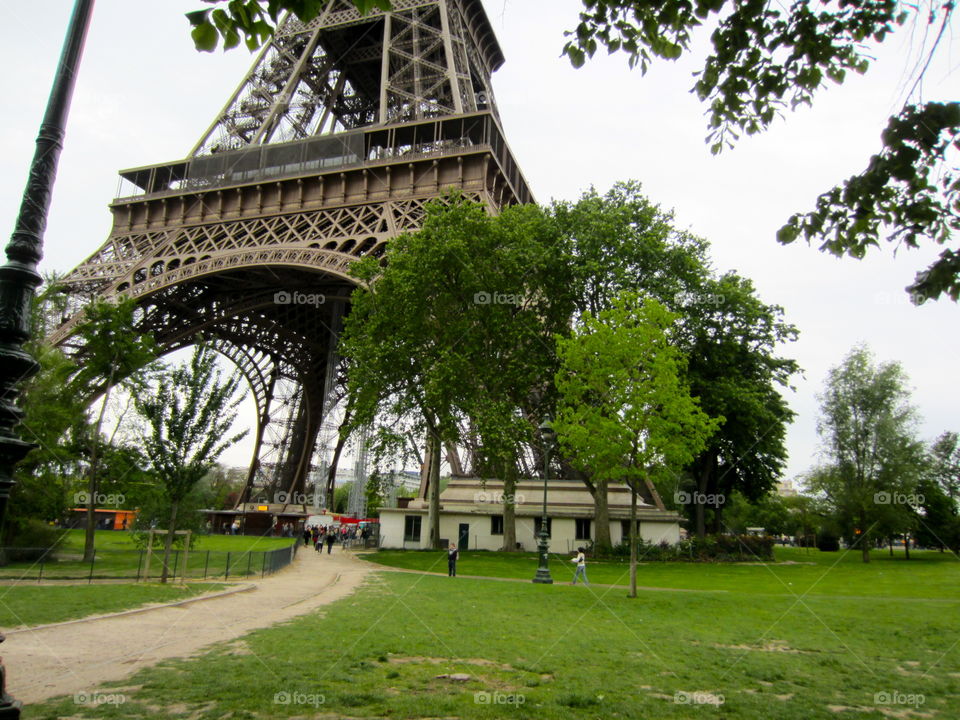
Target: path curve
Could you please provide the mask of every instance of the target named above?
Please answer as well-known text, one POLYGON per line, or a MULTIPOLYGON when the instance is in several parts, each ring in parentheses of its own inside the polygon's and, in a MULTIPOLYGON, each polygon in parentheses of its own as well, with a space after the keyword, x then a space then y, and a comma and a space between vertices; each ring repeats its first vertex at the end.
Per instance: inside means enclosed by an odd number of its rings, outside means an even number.
POLYGON ((97 617, 78 622, 16 631, 0 646, 7 672, 7 692, 27 704, 60 695, 93 692, 104 682, 121 680, 164 659, 194 656, 213 643, 234 640, 253 630, 269 626, 309 612, 352 593, 376 567, 355 557, 352 552, 336 548, 332 554, 320 554, 301 546, 294 563, 274 575, 247 583, 256 586, 248 592, 233 593, 197 602, 166 605, 139 612, 97 617))

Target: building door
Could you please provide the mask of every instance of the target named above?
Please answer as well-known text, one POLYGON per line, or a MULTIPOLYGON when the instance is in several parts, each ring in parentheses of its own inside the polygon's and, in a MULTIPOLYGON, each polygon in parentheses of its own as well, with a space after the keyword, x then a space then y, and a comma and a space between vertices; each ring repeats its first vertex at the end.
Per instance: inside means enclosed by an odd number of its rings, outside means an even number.
POLYGON ((458 550, 465 550, 468 548, 469 534, 469 523, 459 523, 458 542, 457 544, 458 550))

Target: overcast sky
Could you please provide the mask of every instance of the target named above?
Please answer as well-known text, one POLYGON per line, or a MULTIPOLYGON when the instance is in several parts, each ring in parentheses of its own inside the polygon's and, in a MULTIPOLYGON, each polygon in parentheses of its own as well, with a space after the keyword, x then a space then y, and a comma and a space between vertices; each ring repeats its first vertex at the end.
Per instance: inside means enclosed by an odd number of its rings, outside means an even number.
MULTIPOLYGON (((798 415, 789 432, 788 478, 807 470, 816 458, 817 397, 827 372, 858 342, 866 342, 881 360, 901 361, 910 378, 925 440, 960 426, 957 378, 960 306, 946 300, 914 308, 902 290, 936 254, 933 247, 894 254, 887 245, 863 261, 833 258, 801 243, 784 248, 775 242, 775 232, 793 212, 811 209, 817 195, 865 166, 889 114, 899 107, 922 37, 905 31, 887 40, 869 73, 820 94, 813 109, 803 109, 719 157, 712 157, 703 141, 706 131, 704 109, 689 92, 695 61, 659 64, 646 76, 628 69, 624 56, 598 57, 577 71, 560 55, 564 31, 576 25, 579 0, 483 0, 507 60, 493 80, 507 138, 539 202, 574 198, 591 185, 603 192, 618 180, 639 179, 650 199, 675 212, 678 225, 710 240, 716 270, 733 269, 754 281, 764 302, 784 306, 787 320, 800 328, 800 340, 781 350, 805 369, 788 400, 798 415)), ((107 206, 116 193, 118 170, 185 157, 253 62, 245 49, 203 55, 194 51, 183 13, 204 6, 199 0, 98 0, 80 73, 46 236, 42 271, 68 271, 97 249, 110 233, 111 219, 107 206)), ((0 3, 0 93, 5 117, 1 134, 0 217, 12 228, 72 2, 65 0, 0 3)), ((957 99, 960 54, 949 37, 923 83, 923 99, 957 99)), ((250 444, 233 449, 224 460, 244 466, 249 461, 250 444)))

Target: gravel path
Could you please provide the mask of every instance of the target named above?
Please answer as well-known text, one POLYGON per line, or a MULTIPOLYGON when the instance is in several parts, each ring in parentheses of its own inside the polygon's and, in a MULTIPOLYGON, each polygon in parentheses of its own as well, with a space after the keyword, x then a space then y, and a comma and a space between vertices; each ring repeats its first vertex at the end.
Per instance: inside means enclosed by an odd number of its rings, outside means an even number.
POLYGON ((143 611, 131 612, 11 632, 0 648, 7 671, 7 691, 27 704, 60 695, 93 692, 104 682, 120 680, 161 660, 196 655, 213 643, 237 639, 252 630, 269 626, 309 612, 352 593, 375 567, 338 548, 331 554, 318 555, 310 548, 301 548, 294 563, 271 577, 242 583, 246 590, 192 602, 160 606, 143 611))

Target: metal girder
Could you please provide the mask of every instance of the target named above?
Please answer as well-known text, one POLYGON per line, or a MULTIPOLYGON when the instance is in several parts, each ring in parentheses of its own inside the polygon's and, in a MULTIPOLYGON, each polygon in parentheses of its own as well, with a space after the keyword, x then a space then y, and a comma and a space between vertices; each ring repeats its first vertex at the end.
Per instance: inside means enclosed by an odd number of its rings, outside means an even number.
MULTIPOLYGON (((70 313, 48 339, 73 353, 83 353, 74 336, 83 305, 95 298, 131 297, 137 302, 136 331, 153 335, 163 354, 206 340, 233 362, 247 380, 256 403, 257 423, 244 498, 277 490, 301 493, 312 470, 318 435, 336 405, 336 391, 343 384, 336 347, 352 289, 351 266, 363 257, 382 257, 391 238, 420 227, 426 202, 442 197, 451 186, 497 213, 502 206, 533 199, 501 132, 490 87, 490 74, 504 61, 479 0, 394 0, 394 12, 361 16, 345 0, 330 0, 318 18, 307 25, 286 19, 187 160, 123 171, 120 177, 135 188, 111 204, 115 224, 107 241, 61 281, 70 296, 70 313)), ((362 442, 357 468, 362 473, 362 442)))

